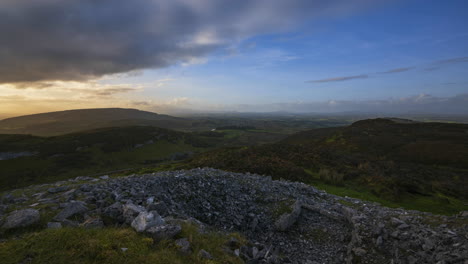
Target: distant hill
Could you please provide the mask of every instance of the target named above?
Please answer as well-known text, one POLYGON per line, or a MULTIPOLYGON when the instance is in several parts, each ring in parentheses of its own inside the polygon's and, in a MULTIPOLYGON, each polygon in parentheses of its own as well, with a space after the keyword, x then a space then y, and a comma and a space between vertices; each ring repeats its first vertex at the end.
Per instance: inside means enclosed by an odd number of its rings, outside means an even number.
POLYGON ((4 134, 0 135, 0 190, 11 189, 35 183, 41 183, 65 179, 72 177, 87 175, 131 168, 145 168, 176 160, 182 160, 197 152, 212 148, 219 144, 224 139, 198 133, 189 133, 148 126, 125 126, 127 127, 104 128, 58 136, 48 137, 41 137, 29 135, 10 135, 4 134))
POLYGON ((40 136, 53 136, 94 129, 108 127, 135 126, 153 126, 162 128, 182 130, 191 126, 191 121, 187 119, 179 118, 167 115, 163 115, 150 112, 133 109, 111 108, 100 108, 98 109, 82 109, 53 112, 37 114, 8 118, 0 121, 0 134, 28 134, 40 136))
POLYGON ((194 167, 211 167, 239 172, 250 172, 270 175, 274 177, 303 182, 322 187, 335 194, 353 196, 383 202, 389 202, 396 206, 405 206, 410 209, 426 210, 441 213, 447 213, 468 208, 468 124, 433 123, 413 122, 409 120, 379 118, 359 121, 349 126, 317 129, 301 132, 290 136, 278 143, 246 148, 232 148, 213 151, 196 156, 190 165, 194 167))

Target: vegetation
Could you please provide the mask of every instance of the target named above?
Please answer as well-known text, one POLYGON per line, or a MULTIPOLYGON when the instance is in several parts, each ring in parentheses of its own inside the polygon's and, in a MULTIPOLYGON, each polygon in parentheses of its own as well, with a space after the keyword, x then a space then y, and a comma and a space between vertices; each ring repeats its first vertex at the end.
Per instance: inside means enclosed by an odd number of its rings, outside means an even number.
POLYGON ((346 195, 382 203, 391 206, 401 206, 406 208, 448 214, 452 214, 462 210, 467 210, 468 192, 468 159, 467 138, 468 125, 458 124, 403 122, 398 120, 378 119, 357 122, 348 127, 318 129, 299 133, 291 136, 278 143, 260 146, 236 148, 212 151, 195 157, 189 166, 196 167, 205 166, 240 172, 250 172, 271 175, 277 179, 285 179, 312 184, 338 195, 346 195))
POLYGON ((159 263, 163 264, 190 263, 210 264, 221 263, 243 263, 241 259, 223 251, 223 245, 233 236, 242 241, 246 241, 237 234, 228 235, 214 232, 200 233, 195 225, 185 224, 179 237, 188 237, 191 243, 192 253, 187 255, 180 252, 172 239, 154 244, 152 239, 136 232, 132 229, 113 228, 95 229, 73 228, 49 229, 27 234, 21 239, 15 239, 0 243, 0 258, 4 264, 23 263, 46 263, 50 264, 57 263, 129 263, 159 263), (198 255, 200 248, 208 251, 214 258, 213 260, 201 259, 198 255))

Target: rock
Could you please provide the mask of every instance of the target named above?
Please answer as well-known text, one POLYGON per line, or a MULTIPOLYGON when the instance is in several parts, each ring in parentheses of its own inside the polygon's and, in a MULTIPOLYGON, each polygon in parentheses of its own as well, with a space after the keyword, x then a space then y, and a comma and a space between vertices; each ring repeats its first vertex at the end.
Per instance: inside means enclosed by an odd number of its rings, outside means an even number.
POLYGON ((150 211, 152 212, 142 212, 132 221, 131 226, 138 232, 142 232, 151 227, 157 226, 165 224, 165 222, 163 218, 155 211, 150 211))
POLYGON ((36 223, 40 220, 40 214, 38 210, 32 209, 25 209, 21 210, 18 210, 11 213, 7 216, 4 223, 2 227, 4 229, 10 229, 29 226, 36 223))
POLYGON ((121 203, 117 202, 105 208, 103 212, 103 215, 111 219, 120 223, 124 222, 123 209, 123 207, 121 203))
POLYGON ((278 231, 285 231, 294 224, 297 220, 301 212, 301 208, 302 206, 300 201, 296 201, 294 205, 293 206, 293 211, 289 214, 285 214, 281 215, 279 219, 275 222, 275 226, 278 231))
POLYGON ((400 226, 398 225, 406 224, 405 222, 397 218, 393 217, 391 219, 391 223, 395 226, 400 226))
POLYGON ((213 258, 211 254, 205 250, 203 249, 201 249, 198 253, 198 257, 204 259, 212 260, 213 258))
POLYGON ((62 228, 62 224, 59 222, 48 222, 47 224, 47 228, 50 229, 58 229, 62 228))
POLYGON ((62 221, 71 217, 74 216, 83 214, 88 211, 88 208, 86 207, 86 203, 79 201, 74 201, 76 202, 71 202, 66 205, 64 209, 53 218, 56 221, 62 221))
POLYGON ((152 237, 155 242, 158 242, 165 239, 171 239, 173 238, 180 233, 182 229, 180 225, 169 224, 165 224, 165 225, 156 226, 149 228, 145 231, 148 235, 152 237))
POLYGON ((127 248, 121 248, 122 253, 123 252, 125 252, 129 249, 127 248))
POLYGON ((82 226, 86 228, 103 228, 104 226, 104 224, 101 218, 99 217, 93 217, 85 220, 81 225, 82 226))
POLYGON ((353 251, 355 255, 361 257, 363 256, 368 252, 362 248, 353 248, 353 251))
POLYGON ((468 218, 468 211, 461 211, 459 214, 459 216, 464 218, 468 218))
POLYGON ((231 237, 227 243, 227 246, 231 249, 235 249, 240 247, 241 245, 238 239, 234 237, 231 237))
POLYGON ((175 244, 180 252, 186 255, 187 255, 191 254, 192 250, 191 251, 190 243, 187 238, 180 238, 175 241, 175 244))
POLYGON ((159 214, 163 216, 167 216, 169 212, 168 211, 167 205, 163 202, 157 202, 155 203, 151 202, 153 203, 148 203, 147 210, 149 211, 153 211, 153 210, 158 212, 159 214))
POLYGON ((398 229, 403 230, 409 229, 410 227, 408 224, 404 223, 402 225, 401 223, 398 227, 398 229))
POLYGON ((66 220, 62 220, 61 223, 63 226, 68 227, 79 227, 79 222, 70 220, 68 219, 64 219, 66 220))
POLYGON ((129 203, 122 206, 123 214, 124 219, 126 224, 131 224, 134 219, 142 212, 145 211, 143 210, 145 209, 140 206, 134 205, 133 203, 129 203))
POLYGON ((53 194, 66 191, 70 189, 70 187, 66 186, 58 186, 60 187, 51 188, 50 187, 47 191, 52 194, 53 194))
POLYGON ((102 180, 108 180, 109 178, 109 176, 108 175, 105 175, 98 177, 102 180))

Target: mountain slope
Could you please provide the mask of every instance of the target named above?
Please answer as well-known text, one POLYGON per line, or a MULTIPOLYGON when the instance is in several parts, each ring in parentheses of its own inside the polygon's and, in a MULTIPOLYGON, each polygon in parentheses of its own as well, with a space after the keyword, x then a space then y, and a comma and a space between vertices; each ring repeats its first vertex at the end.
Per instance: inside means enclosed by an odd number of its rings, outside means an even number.
POLYGON ((111 108, 100 108, 98 109, 85 109, 61 111, 23 116, 5 119, 0 121, 0 134, 29 134, 41 136, 52 136, 59 135, 105 127, 130 126, 142 125, 173 129, 183 129, 191 126, 190 120, 133 109, 111 108))
POLYGON ((340 195, 354 196, 412 209, 432 211, 440 213, 452 213, 467 208, 466 203, 468 197, 468 124, 422 123, 388 119, 373 119, 356 122, 346 127, 317 129, 299 133, 291 136, 279 143, 247 148, 233 148, 209 152, 195 157, 190 166, 195 167, 211 167, 240 172, 251 172, 271 175, 276 178, 282 178, 309 183, 326 189, 340 195))

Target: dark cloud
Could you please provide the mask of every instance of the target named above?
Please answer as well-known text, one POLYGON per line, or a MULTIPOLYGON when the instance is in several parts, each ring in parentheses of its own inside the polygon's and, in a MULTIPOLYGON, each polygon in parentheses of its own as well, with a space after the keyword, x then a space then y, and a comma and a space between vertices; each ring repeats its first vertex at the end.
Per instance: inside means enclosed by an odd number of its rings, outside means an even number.
POLYGON ((317 83, 334 82, 345 81, 349 80, 358 79, 363 79, 368 78, 368 75, 356 75, 354 76, 335 77, 331 78, 316 80, 311 80, 306 82, 313 83, 317 83))
POLYGON ((142 69, 166 67, 177 63, 195 60, 230 42, 254 35, 285 30, 299 21, 324 16, 339 15, 361 9, 378 1, 356 0, 349 1, 333 0, 329 1, 313 0, 260 0, 242 1, 220 0, 54 0, 1 0, 0 6, 0 83, 48 81, 53 80, 87 80, 109 74, 128 72, 142 69))
POLYGON ((389 74, 396 73, 405 72, 410 70, 414 68, 415 67, 404 67, 400 68, 397 68, 382 72, 380 72, 378 73, 385 74, 389 74))

